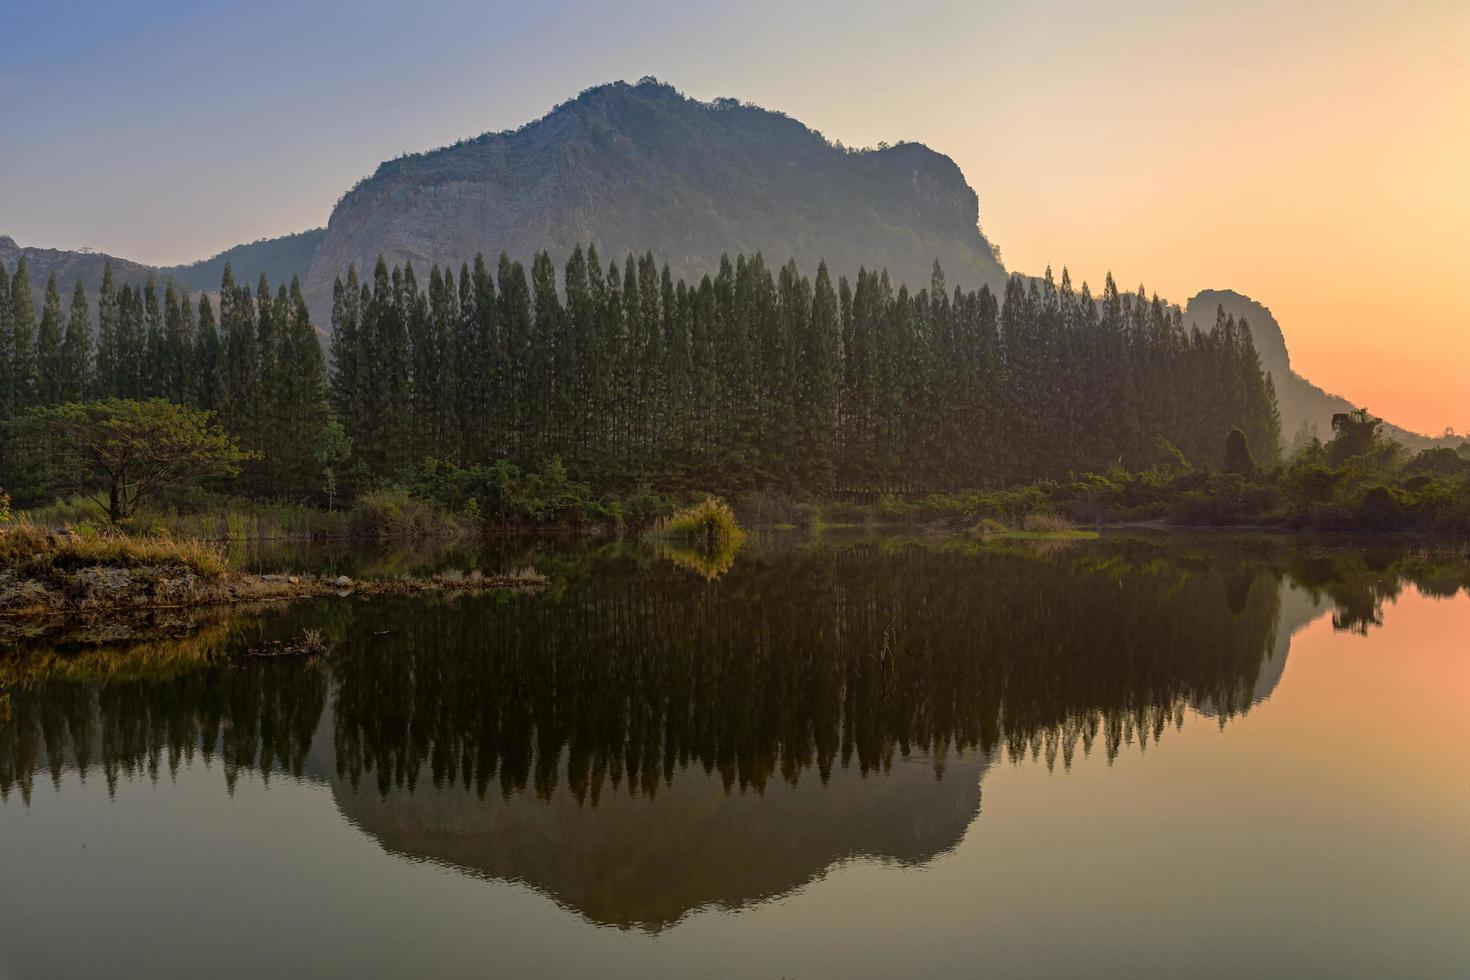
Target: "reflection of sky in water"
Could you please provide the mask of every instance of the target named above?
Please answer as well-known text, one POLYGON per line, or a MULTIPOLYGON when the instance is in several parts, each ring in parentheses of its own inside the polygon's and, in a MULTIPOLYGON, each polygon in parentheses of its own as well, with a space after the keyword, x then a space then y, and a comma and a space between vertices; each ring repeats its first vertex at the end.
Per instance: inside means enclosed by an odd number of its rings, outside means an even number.
MULTIPOLYGON (((0 811, 0 874, 26 887, 0 889, 0 968, 10 973, 187 973, 206 962, 223 972, 506 973, 892 975, 1117 973, 1447 975, 1470 966, 1459 913, 1470 899, 1463 825, 1470 797, 1458 751, 1470 729, 1461 707, 1469 682, 1470 599, 1430 600, 1411 585, 1389 598, 1364 634, 1334 628, 1332 592, 1363 587, 1351 574, 1309 591, 1242 573, 1242 562, 1180 577, 1168 569, 1052 572, 1002 563, 1014 585, 1048 586, 1050 615, 1006 635, 1058 646, 999 650, 982 634, 954 657, 924 654, 926 642, 958 642, 931 574, 958 568, 934 557, 915 559, 906 584, 892 584, 884 559, 849 553, 804 598, 839 599, 828 646, 786 646, 817 694, 867 692, 854 664, 866 627, 904 605, 910 690, 849 702, 826 721, 863 739, 907 734, 916 745, 908 760, 894 747, 879 765, 822 765, 706 764, 698 744, 651 782, 605 779, 596 805, 567 778, 574 750, 554 739, 556 782, 548 787, 534 724, 529 759, 504 753, 482 801, 474 780, 435 778, 434 741, 461 732, 470 713, 405 725, 391 714, 414 694, 468 685, 486 710, 540 704, 538 667, 564 669, 587 617, 559 608, 563 653, 486 638, 487 656, 522 660, 517 697, 497 698, 462 658, 479 647, 435 645, 475 623, 513 628, 517 614, 500 605, 428 603, 372 648, 350 638, 376 624, 357 610, 330 665, 246 663, 193 688, 186 674, 159 678, 185 700, 221 695, 241 709, 206 760, 139 757, 110 794, 101 759, 129 744, 120 728, 98 730, 86 778, 66 767, 53 790, 42 745, 27 806, 13 784, 0 811), (1062 715, 1016 742, 1002 729, 988 750, 922 747, 945 685, 972 699, 998 676, 1007 695, 1040 702, 1011 712, 1019 724, 1062 715), (1227 640, 1162 658, 1111 643, 1109 616, 1137 629, 1138 644, 1174 640, 1168 617, 1184 610, 1227 640), (1241 700, 1228 706, 1174 687, 1208 689, 1231 638, 1258 645, 1241 700), (374 765, 343 762, 342 753, 383 752, 371 729, 421 763, 381 794, 374 765), (1109 733, 1131 691, 1166 722, 1157 738, 1148 712, 1109 749, 1109 733), (277 748, 268 774, 231 764, 231 738, 277 748), (1092 750, 1062 751, 1067 724, 1084 729, 1089 700, 1099 723, 1092 750), (1090 605, 1088 576, 1115 576, 1113 606, 1090 605), (366 697, 342 677, 356 661, 383 688, 366 697), (1073 641, 1064 620, 1085 615, 1095 642, 1073 641), (1001 665, 999 674, 953 672, 974 660, 1001 665), (811 679, 831 668, 844 680, 830 689, 811 679), (425 686, 424 672, 450 672, 446 687, 425 686), (764 792, 738 781, 765 773, 764 792)), ((787 580, 761 562, 746 590, 736 571, 696 594, 654 570, 633 591, 593 576, 582 583, 601 623, 642 610, 665 631, 670 610, 703 614, 699 630, 730 625, 721 610, 762 608, 777 621, 734 632, 761 666, 760 642, 808 635, 778 612, 803 596, 748 607, 745 600, 787 580), (653 606, 628 605, 628 591, 652 594, 653 606)), ((592 636, 621 670, 595 678, 625 693, 668 679, 659 644, 623 621, 627 641, 592 636)), ((736 693, 684 703, 730 724, 820 726, 822 698, 753 712, 736 693)), ((791 696, 800 686, 761 684, 722 652, 741 644, 713 639, 698 653, 753 693, 791 696)), ((753 729, 722 744, 783 751, 795 736, 753 729)), ((17 723, 41 696, 55 709, 76 684, 33 688, 16 700, 17 723)), ((92 688, 94 717, 131 717, 105 700, 127 687, 92 688)), ((326 613, 308 605, 273 611, 267 630, 326 613)), ((26 750, 6 744, 11 779, 26 750)))

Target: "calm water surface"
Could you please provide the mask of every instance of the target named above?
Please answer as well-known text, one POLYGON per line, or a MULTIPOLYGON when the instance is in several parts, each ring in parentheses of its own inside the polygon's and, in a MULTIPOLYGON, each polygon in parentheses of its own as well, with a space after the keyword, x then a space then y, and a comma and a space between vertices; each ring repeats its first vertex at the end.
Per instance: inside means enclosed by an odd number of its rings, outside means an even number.
POLYGON ((610 546, 450 556, 327 556, 317 566, 413 570, 428 560, 497 568, 533 562, 554 580, 546 594, 319 600, 211 620, 187 636, 106 652, 9 651, 0 668, 0 977, 103 976, 1283 976, 1470 976, 1470 576, 1462 565, 1394 549, 1233 538, 1163 538, 978 549, 944 541, 755 542, 731 561, 610 546), (248 649, 319 628, 333 644, 325 659, 249 657, 248 649))

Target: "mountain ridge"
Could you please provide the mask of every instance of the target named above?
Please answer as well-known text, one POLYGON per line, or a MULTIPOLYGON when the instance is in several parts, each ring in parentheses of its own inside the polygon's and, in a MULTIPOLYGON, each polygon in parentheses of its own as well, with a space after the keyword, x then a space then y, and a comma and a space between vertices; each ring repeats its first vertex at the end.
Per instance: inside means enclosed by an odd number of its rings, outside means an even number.
POLYGON ((161 284, 170 281, 196 292, 218 290, 224 264, 230 263, 237 280, 253 283, 264 272, 273 284, 289 282, 293 274, 304 280, 310 260, 325 229, 317 228, 232 246, 206 259, 172 266, 155 266, 100 252, 88 250, 71 250, 19 245, 11 236, 0 234, 0 264, 12 273, 22 255, 26 257, 33 292, 39 305, 47 278, 54 273, 69 297, 72 284, 80 278, 90 301, 95 301, 106 264, 111 262, 116 283, 133 282, 136 286, 152 276, 161 284))
POLYGON ((716 272, 722 254, 763 252, 775 262, 795 257, 805 273, 814 275, 817 256, 849 276, 861 266, 886 267, 895 281, 926 286, 936 257, 952 284, 1000 289, 1007 275, 979 227, 979 200, 952 159, 915 142, 851 152, 786 115, 729 99, 701 102, 647 77, 638 83, 616 82, 593 87, 518 129, 484 134, 452 145, 386 161, 338 201, 306 283, 307 300, 330 298, 331 283, 352 264, 363 274, 381 253, 390 264, 439 262, 455 268, 478 253, 525 258, 544 249, 560 260, 578 245, 595 244, 604 259, 652 251, 678 278, 716 272))

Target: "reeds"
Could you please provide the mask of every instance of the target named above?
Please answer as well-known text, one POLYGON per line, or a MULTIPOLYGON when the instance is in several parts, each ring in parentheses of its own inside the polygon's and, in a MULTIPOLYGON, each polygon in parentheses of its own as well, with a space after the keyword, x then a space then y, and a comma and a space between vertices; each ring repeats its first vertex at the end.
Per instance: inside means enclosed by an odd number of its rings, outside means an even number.
POLYGON ((0 566, 12 567, 46 565, 65 568, 100 566, 134 567, 164 565, 181 565, 206 578, 219 578, 228 570, 226 560, 218 548, 196 539, 177 539, 170 536, 137 536, 115 531, 100 531, 85 525, 73 530, 49 531, 27 521, 20 521, 0 527, 0 566))

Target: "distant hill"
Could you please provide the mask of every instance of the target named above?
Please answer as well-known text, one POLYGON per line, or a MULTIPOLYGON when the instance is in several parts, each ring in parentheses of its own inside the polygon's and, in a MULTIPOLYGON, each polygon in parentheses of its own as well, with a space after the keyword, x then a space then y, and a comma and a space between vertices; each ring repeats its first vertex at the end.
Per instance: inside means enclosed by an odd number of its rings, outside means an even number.
POLYGON ((604 262, 649 250, 681 277, 717 271, 721 254, 761 251, 772 265, 794 257, 808 275, 823 258, 836 274, 854 275, 861 266, 887 268, 894 280, 927 287, 937 257, 951 285, 1001 287, 1006 274, 979 228, 978 198, 952 159, 917 143, 850 152, 786 115, 727 99, 701 103, 649 78, 636 84, 618 82, 593 88, 517 130, 483 135, 453 146, 388 161, 344 196, 333 211, 306 283, 312 310, 328 310, 332 283, 351 263, 368 272, 380 253, 391 263, 459 265, 481 251, 491 259, 503 250, 527 262, 536 251, 549 250, 559 265, 577 244, 595 243, 604 262))
POLYGON ((235 246, 211 258, 184 265, 156 267, 101 253, 20 246, 10 236, 0 236, 0 264, 12 273, 22 254, 26 257, 33 291, 39 308, 47 278, 55 272, 64 295, 68 298, 75 282, 81 280, 90 300, 95 304, 105 265, 111 261, 117 284, 129 282, 140 286, 151 274, 161 285, 170 280, 195 292, 218 290, 224 265, 228 261, 237 280, 254 283, 263 271, 272 284, 288 283, 293 275, 304 281, 324 229, 319 228, 307 231, 235 246))
MULTIPOLYGON (((1219 307, 1237 320, 1246 320, 1264 369, 1271 373, 1275 384, 1282 421, 1282 436, 1289 446, 1302 423, 1314 426, 1319 437, 1325 441, 1332 437, 1331 418, 1333 414, 1351 411, 1359 407, 1345 398, 1327 392, 1296 373, 1292 367, 1282 329, 1268 308, 1247 296, 1231 290, 1204 290, 1190 299, 1185 311, 1185 320, 1207 331, 1214 325, 1219 307)), ((1458 445, 1461 440, 1434 439, 1385 422, 1385 432, 1415 451, 1439 445, 1458 445)))
POLYGON ((14 272, 23 254, 27 258, 28 272, 38 309, 42 300, 45 285, 50 275, 55 273, 64 295, 68 299, 75 282, 81 279, 90 298, 95 299, 102 278, 104 266, 110 261, 113 266, 115 279, 119 285, 124 281, 142 283, 150 275, 159 275, 159 270, 153 267, 97 252, 64 250, 34 247, 20 247, 12 237, 0 235, 0 264, 9 272, 14 272))
POLYGON ((184 265, 162 268, 162 273, 196 290, 218 291, 225 263, 230 263, 235 280, 254 283, 263 272, 272 285, 288 283, 294 275, 304 283, 325 229, 318 228, 235 246, 207 259, 184 265))

